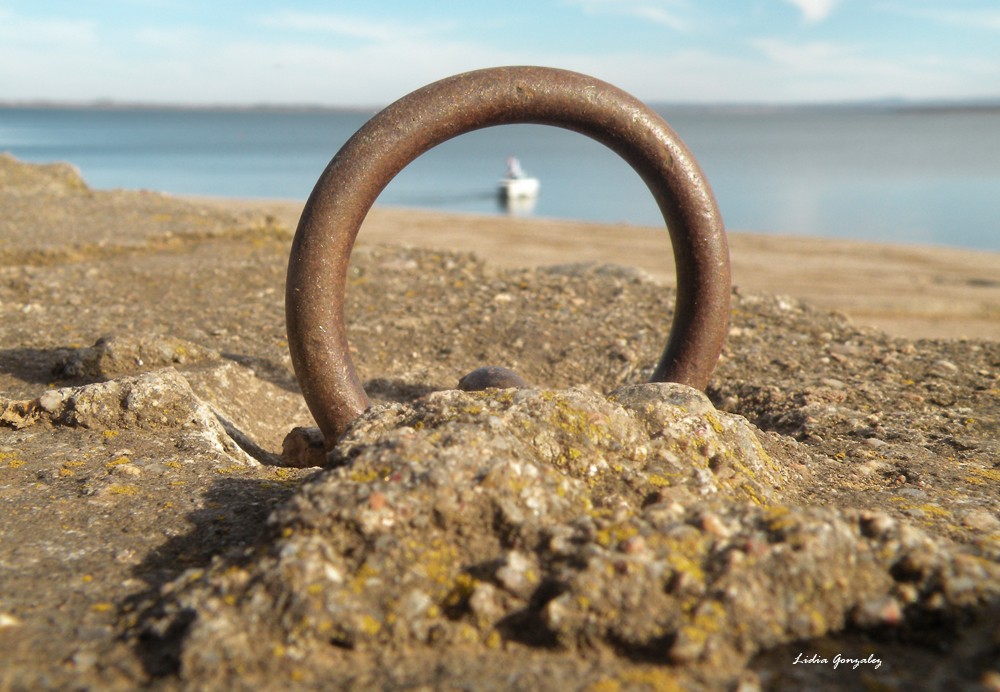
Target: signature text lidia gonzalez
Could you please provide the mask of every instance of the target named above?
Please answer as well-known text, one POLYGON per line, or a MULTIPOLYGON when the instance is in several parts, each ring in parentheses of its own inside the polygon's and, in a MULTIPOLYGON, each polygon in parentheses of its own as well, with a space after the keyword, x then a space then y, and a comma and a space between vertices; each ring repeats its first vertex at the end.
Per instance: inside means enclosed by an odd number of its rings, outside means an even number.
POLYGON ((809 654, 799 653, 792 664, 811 664, 832 665, 835 670, 841 666, 849 666, 853 669, 857 669, 863 665, 872 665, 876 671, 881 667, 882 661, 873 654, 863 658, 853 658, 845 657, 838 653, 831 659, 826 658, 816 654, 809 654))

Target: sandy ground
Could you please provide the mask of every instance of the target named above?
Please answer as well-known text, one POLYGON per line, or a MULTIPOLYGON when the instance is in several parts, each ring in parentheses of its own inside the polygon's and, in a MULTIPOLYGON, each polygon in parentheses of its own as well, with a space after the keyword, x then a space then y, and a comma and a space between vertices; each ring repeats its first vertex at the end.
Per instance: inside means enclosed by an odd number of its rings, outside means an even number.
MULTIPOLYGON (((842 312, 859 324, 876 326, 896 335, 911 338, 981 338, 1000 340, 1000 253, 972 251, 934 246, 895 245, 858 241, 729 232, 734 285, 747 289, 793 296, 821 308, 842 312)), ((424 248, 469 251, 499 266, 526 267, 589 261, 616 263, 639 267, 666 283, 674 280, 672 261, 664 233, 658 228, 539 219, 473 215, 380 207, 372 209, 359 235, 358 245, 396 243, 424 248)), ((303 202, 196 198, 201 202, 233 209, 261 211, 272 215, 289 228, 296 228, 303 202)))

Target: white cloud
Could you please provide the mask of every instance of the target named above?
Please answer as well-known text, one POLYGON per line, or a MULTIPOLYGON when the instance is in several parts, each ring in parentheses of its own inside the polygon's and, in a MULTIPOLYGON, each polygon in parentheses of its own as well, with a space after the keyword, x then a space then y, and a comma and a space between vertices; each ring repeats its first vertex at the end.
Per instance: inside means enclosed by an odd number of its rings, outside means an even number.
POLYGON ((286 11, 260 18, 258 23, 271 28, 288 29, 296 31, 329 33, 351 38, 384 43, 432 35, 449 28, 447 24, 419 24, 367 19, 334 14, 286 11))
POLYGON ((0 99, 88 101, 103 97, 123 101, 194 103, 306 103, 382 105, 430 82, 461 71, 517 61, 510 56, 494 53, 490 47, 445 35, 447 24, 362 21, 333 15, 282 13, 267 17, 271 27, 293 30, 293 35, 271 30, 265 40, 236 39, 195 26, 131 28, 126 35, 112 35, 98 23, 31 19, 0 10, 0 99), (329 40, 329 35, 359 40, 329 40), (137 48, 144 49, 140 58, 133 52, 137 48), (311 41, 307 32, 319 32, 311 41))
POLYGON ((108 74, 114 71, 116 64, 110 59, 112 52, 98 34, 98 26, 94 21, 30 18, 0 9, 0 82, 3 86, 0 99, 91 99, 96 89, 103 97, 107 92, 99 91, 108 74))
POLYGON ((832 12, 837 4, 838 0, 787 0, 785 1, 799 9, 807 23, 817 23, 826 19, 832 12))
MULTIPOLYGON (((205 103, 306 103, 372 106, 384 105, 423 85, 462 71, 512 62, 508 56, 494 54, 490 49, 465 42, 440 40, 375 42, 358 45, 344 45, 342 41, 306 42, 291 39, 264 43, 244 40, 217 43, 207 40, 194 53, 198 60, 160 61, 156 68, 155 93, 144 97, 151 100, 205 103)), ((134 80, 136 89, 150 91, 151 87, 134 80)))
POLYGON ((912 4, 882 3, 878 8, 898 14, 920 18, 944 24, 966 28, 1000 30, 1000 10, 992 9, 955 8, 923 7, 912 4))
POLYGON ((854 49, 848 46, 827 42, 805 42, 801 43, 784 41, 776 39, 756 39, 749 42, 755 48, 772 63, 798 71, 812 71, 834 69, 842 69, 854 59, 854 49))
POLYGON ((679 8, 686 4, 683 0, 617 0, 567 0, 567 4, 578 7, 587 13, 610 13, 638 18, 656 23, 676 31, 684 31, 689 28, 688 22, 684 20, 674 8, 679 8))
POLYGON ((195 29, 179 28, 148 27, 137 30, 133 36, 137 43, 163 50, 180 52, 190 50, 204 39, 204 32, 195 29))
MULTIPOLYGON (((892 54, 861 43, 808 42, 761 38, 743 44, 731 43, 716 50, 700 41, 696 48, 682 49, 679 42, 666 42, 661 49, 646 53, 627 45, 609 53, 574 49, 567 52, 543 43, 528 47, 477 39, 431 19, 406 24, 397 20, 357 20, 334 14, 273 13, 265 18, 271 29, 248 39, 198 26, 146 27, 116 34, 107 26, 85 21, 30 19, 0 8, 0 99, 37 99, 88 100, 105 97, 120 100, 195 103, 315 103, 371 106, 384 104, 430 82, 462 71, 503 64, 539 64, 576 70, 610 82, 647 101, 766 102, 831 101, 888 97, 945 98, 995 93, 1000 80, 1000 64, 985 55, 962 57, 927 50, 909 55, 892 54)), ((694 6, 668 0, 567 0, 583 11, 602 12, 621 11, 669 26, 673 18, 687 19, 694 6)))
MULTIPOLYGON (((749 42, 766 60, 748 60, 767 76, 767 81, 759 85, 765 101, 785 94, 785 100, 830 102, 898 97, 912 99, 961 98, 984 93, 984 85, 1000 84, 1000 66, 991 61, 970 59, 959 60, 947 59, 925 53, 914 55, 872 56, 863 46, 825 42, 795 42, 772 39, 759 39, 749 42)), ((740 79, 734 75, 734 84, 740 79)))
POLYGON ((87 46, 97 42, 97 24, 92 21, 83 20, 39 19, 25 18, 0 9, 0 45, 5 42, 41 44, 87 46))
POLYGON ((687 23, 680 19, 675 15, 668 12, 661 8, 645 6, 645 7, 635 7, 632 12, 634 16, 641 18, 647 19, 653 22, 677 31, 683 31, 687 29, 687 23))

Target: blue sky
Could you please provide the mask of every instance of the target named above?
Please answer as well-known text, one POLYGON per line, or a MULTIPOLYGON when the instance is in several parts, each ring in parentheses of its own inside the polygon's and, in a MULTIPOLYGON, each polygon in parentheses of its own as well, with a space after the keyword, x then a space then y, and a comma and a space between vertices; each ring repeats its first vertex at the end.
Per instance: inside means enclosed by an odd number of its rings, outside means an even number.
POLYGON ((987 0, 507 0, 503 2, 388 0, 299 1, 125 0, 0 0, 0 100, 127 101, 205 104, 304 103, 357 106, 381 106, 435 79, 467 70, 496 65, 537 64, 576 70, 607 80, 648 102, 820 102, 880 99, 1000 99, 1000 1, 987 0))

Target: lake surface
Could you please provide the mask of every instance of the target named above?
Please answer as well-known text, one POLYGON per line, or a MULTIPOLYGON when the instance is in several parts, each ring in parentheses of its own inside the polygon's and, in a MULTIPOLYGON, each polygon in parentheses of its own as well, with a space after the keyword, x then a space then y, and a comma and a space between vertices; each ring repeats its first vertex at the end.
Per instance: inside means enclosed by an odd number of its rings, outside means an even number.
MULTIPOLYGON (((1000 109, 836 107, 828 108, 705 108, 685 106, 657 108, 695 154, 714 190, 727 226, 732 230, 875 240, 896 243, 928 243, 1000 251, 1000 109)), ((333 154, 373 113, 310 111, 46 108, 0 108, 0 150, 30 162, 68 161, 76 165, 92 188, 153 189, 172 193, 253 198, 305 199, 333 154)), ((533 208, 516 212, 541 217, 660 226, 663 222, 648 190, 631 168, 606 148, 579 134, 545 126, 519 125, 488 128, 444 143, 413 162, 382 192, 377 204, 490 214, 509 213, 499 205, 494 191, 509 155, 518 155, 526 171, 541 180, 541 192, 533 208)))

